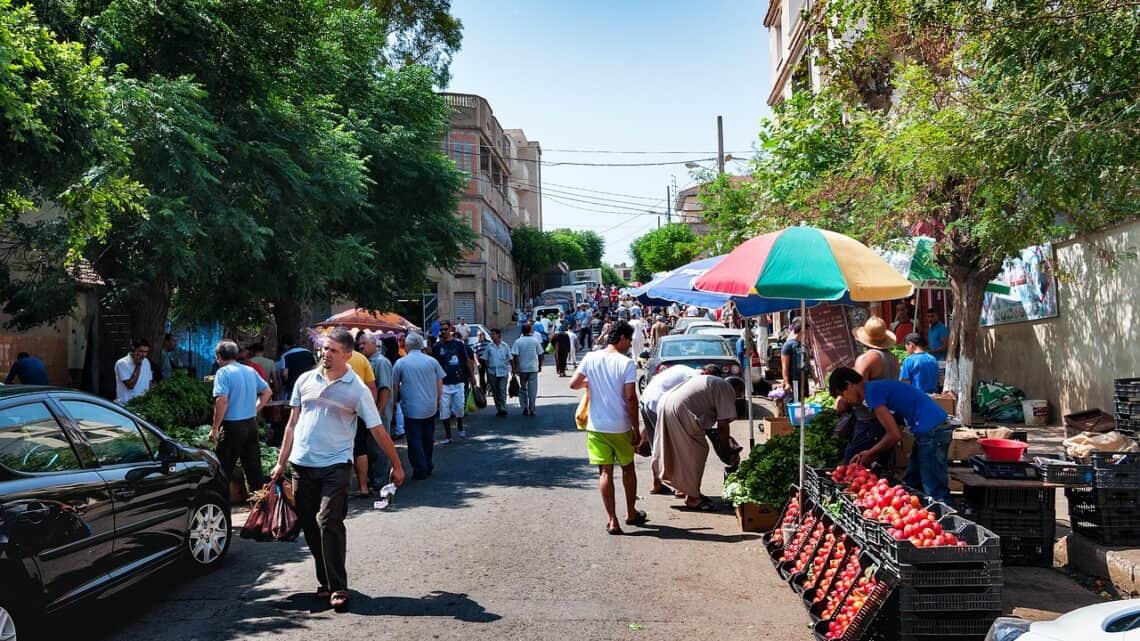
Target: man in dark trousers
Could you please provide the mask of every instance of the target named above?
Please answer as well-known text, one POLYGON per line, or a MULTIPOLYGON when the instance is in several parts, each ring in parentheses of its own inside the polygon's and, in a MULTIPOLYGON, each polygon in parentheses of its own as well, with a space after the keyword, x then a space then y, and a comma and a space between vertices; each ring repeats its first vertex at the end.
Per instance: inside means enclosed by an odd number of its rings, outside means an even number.
POLYGON ((362 419, 393 467, 390 476, 397 486, 404 484, 404 474, 401 461, 382 421, 372 393, 349 367, 348 362, 354 350, 354 337, 346 329, 334 329, 326 338, 322 347, 320 367, 304 373, 297 379, 290 401, 293 410, 287 426, 277 462, 270 475, 272 482, 284 475, 286 463, 291 464, 294 471, 294 490, 298 516, 308 546, 314 558, 318 583, 316 598, 325 599, 338 611, 346 610, 349 600, 346 564, 347 542, 344 521, 347 515, 349 485, 353 466, 353 453, 358 417, 362 419))
POLYGON ((245 477, 251 492, 263 486, 261 467, 257 416, 262 406, 269 401, 272 393, 267 383, 256 371, 238 362, 239 347, 234 341, 222 340, 215 346, 215 355, 219 368, 215 375, 213 387, 214 409, 210 440, 216 444, 216 451, 224 473, 232 479, 235 464, 240 459, 245 477))

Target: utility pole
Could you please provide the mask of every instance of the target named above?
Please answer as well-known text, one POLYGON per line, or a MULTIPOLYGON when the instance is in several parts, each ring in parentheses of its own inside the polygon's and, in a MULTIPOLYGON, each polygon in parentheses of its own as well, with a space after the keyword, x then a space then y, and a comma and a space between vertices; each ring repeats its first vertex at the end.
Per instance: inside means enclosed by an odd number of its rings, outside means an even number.
POLYGON ((667 208, 666 217, 667 224, 671 224, 672 205, 671 194, 671 190, 669 184, 666 187, 666 204, 667 208))
POLYGON ((717 155, 718 176, 725 174, 725 159, 724 148, 723 125, 723 117, 718 114, 717 119, 718 157, 717 155))

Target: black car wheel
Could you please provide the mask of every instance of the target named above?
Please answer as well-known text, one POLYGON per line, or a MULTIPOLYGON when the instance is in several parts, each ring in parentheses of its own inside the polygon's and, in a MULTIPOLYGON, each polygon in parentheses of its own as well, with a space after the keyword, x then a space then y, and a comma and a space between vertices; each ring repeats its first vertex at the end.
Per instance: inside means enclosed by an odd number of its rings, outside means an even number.
MULTIPOLYGON (((28 613, 30 609, 27 603, 16 598, 13 593, 6 590, 0 592, 0 641, 17 641, 17 631, 21 634, 20 638, 29 639, 31 635, 28 613)), ((10 577, 2 577, 6 580, 10 577)))
POLYGON ((645 388, 647 384, 646 378, 643 376, 638 378, 638 390, 639 394, 643 393, 645 388))
POLYGON ((209 495, 197 502, 191 516, 185 546, 186 557, 194 568, 204 571, 210 570, 218 565, 228 551, 231 539, 231 526, 230 515, 222 500, 215 496, 209 495))

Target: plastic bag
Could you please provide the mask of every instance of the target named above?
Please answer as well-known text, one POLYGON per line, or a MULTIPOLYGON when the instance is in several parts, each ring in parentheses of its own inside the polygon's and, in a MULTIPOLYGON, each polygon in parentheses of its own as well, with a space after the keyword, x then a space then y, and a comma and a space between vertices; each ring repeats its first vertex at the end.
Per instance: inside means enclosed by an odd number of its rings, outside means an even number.
POLYGON ((247 519, 240 532, 240 537, 260 541, 291 541, 296 539, 301 528, 294 507, 288 498, 292 494, 291 487, 285 487, 291 481, 281 480, 274 484, 266 484, 253 506, 247 519))
POLYGON ((1067 454, 1071 457, 1081 459, 1086 458, 1095 451, 1108 452, 1134 452, 1140 450, 1135 441, 1116 431, 1099 434, 1085 432, 1064 440, 1063 445, 1067 454))
POLYGON ((517 376, 512 375, 509 382, 508 387, 508 396, 511 398, 516 398, 519 394, 521 385, 517 376))
POLYGON ((476 404, 474 397, 474 387, 470 386, 469 385, 467 393, 464 410, 466 414, 471 414, 477 412, 479 408, 476 404))
POLYGON ((995 381, 983 381, 978 387, 977 403, 983 414, 989 420, 1007 422, 1020 422, 1024 420, 1024 416, 1021 403, 1025 398, 1025 393, 1015 387, 995 381))
POLYGON ((300 524, 295 509, 287 497, 283 484, 289 481, 279 481, 274 488, 274 492, 277 496, 272 514, 271 533, 272 539, 276 541, 292 541, 296 539, 300 530, 300 524))
POLYGON ((472 394, 475 405, 479 410, 487 407, 487 401, 486 394, 478 386, 472 387, 472 394))

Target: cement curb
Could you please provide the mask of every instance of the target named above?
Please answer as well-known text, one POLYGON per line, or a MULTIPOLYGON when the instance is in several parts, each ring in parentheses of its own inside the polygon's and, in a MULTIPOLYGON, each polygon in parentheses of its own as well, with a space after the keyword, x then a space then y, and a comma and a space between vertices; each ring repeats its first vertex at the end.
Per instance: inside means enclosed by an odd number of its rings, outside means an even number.
POLYGON ((1135 548, 1120 548, 1108 547, 1077 534, 1070 534, 1059 538, 1054 547, 1055 565, 1066 566, 1075 571, 1089 576, 1107 578, 1122 598, 1134 597, 1140 594, 1140 551, 1135 548))

